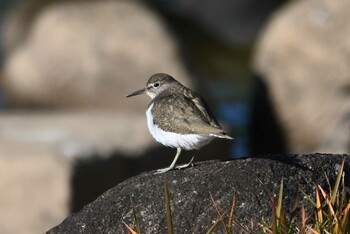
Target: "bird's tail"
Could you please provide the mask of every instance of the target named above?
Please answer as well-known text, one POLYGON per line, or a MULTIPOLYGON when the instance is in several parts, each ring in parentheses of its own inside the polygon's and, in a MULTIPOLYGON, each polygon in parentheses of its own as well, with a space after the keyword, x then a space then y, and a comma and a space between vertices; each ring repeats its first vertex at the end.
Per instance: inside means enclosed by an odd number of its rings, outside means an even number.
POLYGON ((221 138, 232 140, 234 139, 234 138, 228 135, 224 132, 223 133, 217 134, 210 134, 216 137, 221 138))

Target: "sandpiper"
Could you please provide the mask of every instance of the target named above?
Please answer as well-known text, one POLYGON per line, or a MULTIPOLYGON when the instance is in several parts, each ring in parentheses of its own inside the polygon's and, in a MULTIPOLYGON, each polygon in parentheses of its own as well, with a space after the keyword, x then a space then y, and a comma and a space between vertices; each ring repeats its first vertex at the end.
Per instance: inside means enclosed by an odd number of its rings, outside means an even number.
POLYGON ((147 123, 150 133, 157 141, 166 146, 178 149, 174 159, 169 167, 157 170, 156 174, 164 173, 175 168, 181 169, 190 166, 193 159, 187 164, 175 167, 176 162, 180 154, 182 149, 187 150, 199 149, 210 142, 215 138, 220 138, 233 139, 222 129, 210 110, 204 99, 197 93, 184 86, 168 74, 160 73, 151 76, 145 87, 126 96, 129 97, 142 94, 146 94, 152 99, 146 111, 147 123))

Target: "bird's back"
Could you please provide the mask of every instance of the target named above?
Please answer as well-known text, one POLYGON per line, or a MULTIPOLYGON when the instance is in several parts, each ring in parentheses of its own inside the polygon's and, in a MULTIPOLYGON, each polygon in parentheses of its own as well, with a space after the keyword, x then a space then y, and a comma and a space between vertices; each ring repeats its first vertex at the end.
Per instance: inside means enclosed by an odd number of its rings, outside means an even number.
POLYGON ((176 87, 166 90, 153 99, 150 105, 153 105, 152 112, 154 124, 158 125, 162 130, 182 134, 196 134, 213 135, 226 138, 226 134, 221 128, 204 99, 197 93, 183 86, 176 87))

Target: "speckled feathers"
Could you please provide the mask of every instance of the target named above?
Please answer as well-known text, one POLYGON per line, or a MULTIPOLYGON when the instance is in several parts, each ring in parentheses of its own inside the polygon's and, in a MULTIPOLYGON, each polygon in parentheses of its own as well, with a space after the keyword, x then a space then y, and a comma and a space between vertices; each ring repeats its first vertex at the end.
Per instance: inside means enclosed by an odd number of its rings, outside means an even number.
POLYGON ((151 87, 149 92, 155 90, 154 84, 160 83, 158 87, 160 91, 153 99, 149 105, 153 105, 151 112, 153 116, 154 125, 155 124, 165 131, 181 134, 197 134, 212 135, 219 137, 231 139, 220 126, 210 110, 204 99, 197 93, 187 88, 170 76, 165 74, 156 74, 150 78, 147 84, 147 87, 151 87))

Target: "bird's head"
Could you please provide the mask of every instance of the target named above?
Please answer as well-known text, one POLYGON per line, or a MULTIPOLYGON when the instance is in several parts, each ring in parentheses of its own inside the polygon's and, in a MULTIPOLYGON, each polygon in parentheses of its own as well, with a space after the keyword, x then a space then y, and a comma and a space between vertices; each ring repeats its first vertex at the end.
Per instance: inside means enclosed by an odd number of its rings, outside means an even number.
POLYGON ((174 79, 174 78, 167 74, 163 73, 158 73, 151 76, 146 85, 146 87, 136 91, 126 96, 127 97, 128 97, 134 96, 142 94, 146 94, 153 99, 154 98, 162 92, 167 89, 175 85, 180 85, 180 83, 174 79))

